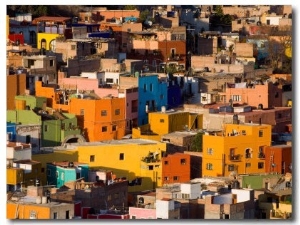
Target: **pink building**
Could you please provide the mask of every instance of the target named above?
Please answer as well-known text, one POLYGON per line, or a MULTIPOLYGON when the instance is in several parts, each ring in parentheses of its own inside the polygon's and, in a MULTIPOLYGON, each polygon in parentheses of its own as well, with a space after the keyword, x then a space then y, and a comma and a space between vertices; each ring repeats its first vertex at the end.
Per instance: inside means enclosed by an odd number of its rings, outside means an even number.
POLYGON ((233 104, 236 103, 249 105, 253 107, 261 108, 265 108, 282 107, 282 90, 270 82, 268 82, 257 84, 247 84, 245 82, 243 83, 227 84, 225 93, 220 95, 225 95, 225 102, 227 102, 231 99, 233 104))

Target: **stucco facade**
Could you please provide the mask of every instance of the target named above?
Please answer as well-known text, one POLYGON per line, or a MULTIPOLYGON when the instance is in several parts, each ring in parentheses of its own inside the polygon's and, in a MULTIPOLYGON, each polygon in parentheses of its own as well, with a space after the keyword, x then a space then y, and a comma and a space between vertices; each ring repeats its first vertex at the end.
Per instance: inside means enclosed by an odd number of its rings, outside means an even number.
POLYGON ((203 176, 228 176, 233 173, 237 174, 260 173, 265 172, 266 168, 265 147, 271 145, 271 126, 264 124, 225 124, 223 130, 219 135, 209 134, 203 136, 203 162, 202 166, 203 176))

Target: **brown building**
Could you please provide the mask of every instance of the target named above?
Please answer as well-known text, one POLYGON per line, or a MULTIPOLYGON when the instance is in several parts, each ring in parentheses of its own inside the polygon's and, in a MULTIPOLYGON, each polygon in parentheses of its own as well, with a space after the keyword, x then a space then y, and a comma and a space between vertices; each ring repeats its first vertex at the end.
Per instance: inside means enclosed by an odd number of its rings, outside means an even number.
POLYGON ((17 74, 7 75, 6 78, 7 85, 6 94, 6 104, 7 110, 14 110, 15 108, 15 96, 25 94, 26 90, 26 74, 22 73, 23 74, 17 74))

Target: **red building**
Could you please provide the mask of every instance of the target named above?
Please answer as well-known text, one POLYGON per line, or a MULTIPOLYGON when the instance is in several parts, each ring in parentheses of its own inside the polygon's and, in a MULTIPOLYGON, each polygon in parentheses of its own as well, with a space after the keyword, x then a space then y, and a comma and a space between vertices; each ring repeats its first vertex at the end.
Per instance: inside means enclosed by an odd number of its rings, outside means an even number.
POLYGON ((265 149, 265 169, 266 173, 276 173, 283 174, 290 173, 292 172, 291 168, 292 164, 292 146, 286 145, 277 145, 275 146, 267 146, 265 149))
POLYGON ((162 184, 179 183, 190 181, 190 155, 182 153, 176 153, 174 154, 170 154, 163 158, 162 161, 162 184))

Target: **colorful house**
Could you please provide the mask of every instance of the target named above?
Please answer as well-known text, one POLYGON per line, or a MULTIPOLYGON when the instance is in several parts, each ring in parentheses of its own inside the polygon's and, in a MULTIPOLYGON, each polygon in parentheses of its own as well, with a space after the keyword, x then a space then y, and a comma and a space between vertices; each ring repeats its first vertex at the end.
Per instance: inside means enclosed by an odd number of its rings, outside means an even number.
MULTIPOLYGON (((157 187, 162 185, 162 166, 161 164, 162 156, 166 150, 166 143, 140 139, 130 139, 126 140, 114 140, 98 142, 87 142, 83 144, 75 143, 71 145, 68 144, 63 147, 57 147, 53 153, 47 156, 47 161, 54 161, 54 157, 57 159, 56 155, 60 154, 62 158, 69 158, 61 155, 65 154, 72 154, 68 157, 75 157, 77 162, 87 163, 91 169, 98 169, 113 170, 117 177, 126 178, 129 182, 129 192, 140 191, 157 187), (153 159, 148 158, 149 154, 153 156, 153 159), (64 148, 64 152, 58 151, 64 148)), ((42 159, 42 155, 35 159, 42 159)))
POLYGON ((125 98, 116 98, 112 97, 100 98, 92 92, 68 90, 60 90, 56 91, 53 87, 43 87, 41 82, 36 82, 36 96, 43 96, 47 98, 47 105, 57 110, 61 110, 64 112, 75 114, 78 120, 78 124, 84 133, 84 137, 89 141, 98 141, 116 139, 121 139, 125 134, 126 127, 125 102, 125 98))
POLYGON ((141 74, 138 78, 138 86, 139 88, 138 93, 139 99, 138 116, 139 114, 138 121, 138 126, 148 124, 148 112, 153 112, 162 110, 162 106, 167 106, 167 98, 168 100, 167 91, 167 83, 163 81, 161 81, 158 77, 158 75, 149 74, 141 74))
POLYGON ((191 156, 187 154, 181 153, 177 153, 173 154, 169 154, 165 157, 163 157, 162 162, 162 172, 163 184, 177 183, 181 183, 190 181, 190 160, 191 156))
POLYGON ((41 17, 35 18, 32 23, 37 25, 38 32, 37 35, 37 47, 38 49, 55 51, 55 42, 56 38, 61 36, 63 37, 69 32, 66 32, 67 28, 70 27, 71 23, 71 18, 67 17, 53 17, 43 16, 41 17))
POLYGON ((12 74, 14 75, 10 75, 6 76, 7 87, 6 94, 6 104, 7 110, 14 110, 15 108, 15 96, 25 94, 26 88, 26 74, 12 74))
POLYGON ((232 103, 246 104, 256 108, 260 108, 265 109, 263 108, 282 107, 282 90, 271 82, 252 84, 248 84, 245 82, 243 83, 227 84, 226 90, 223 97, 227 103, 231 99, 232 103))
POLYGON ((203 176, 225 176, 241 174, 258 173, 265 173, 267 164, 265 156, 265 147, 271 145, 271 125, 263 124, 246 123, 244 124, 224 124, 224 130, 219 132, 206 133, 203 137, 203 161, 202 168, 203 176))
POLYGON ((55 162, 51 163, 47 163, 47 183, 50 185, 54 185, 58 188, 59 188, 69 181, 74 181, 80 178, 85 178, 83 179, 88 180, 88 165, 84 163, 72 162, 55 162))
POLYGON ((6 131, 7 136, 6 139, 8 141, 15 141, 16 139, 16 124, 14 123, 7 122, 6 131))
POLYGON ((185 111, 166 110, 165 106, 163 106, 161 111, 157 112, 148 112, 148 124, 139 127, 132 130, 132 138, 139 138, 150 139, 160 141, 163 135, 177 131, 190 130, 195 130, 202 129, 203 119, 202 115, 194 113, 184 112, 185 111))
POLYGON ((266 161, 265 166, 265 172, 268 173, 277 173, 281 174, 290 173, 292 172, 292 157, 293 155, 292 150, 292 146, 288 145, 275 145, 273 146, 267 146, 265 149, 265 157, 266 161))
POLYGON ((11 193, 8 200, 6 204, 6 218, 14 220, 15 219, 20 219, 24 220, 33 219, 44 220, 49 219, 47 220, 60 219, 72 219, 74 216, 74 203, 56 202, 49 202, 47 196, 45 196, 45 191, 48 190, 47 187, 35 186, 27 186, 27 192, 21 192, 17 193, 22 195, 14 196, 14 193, 11 193))
POLYGON ((50 146, 56 146, 68 141, 74 138, 78 138, 84 141, 84 139, 81 135, 81 131, 77 125, 77 119, 75 115, 68 113, 61 113, 57 111, 50 109, 46 109, 46 97, 24 96, 17 96, 16 99, 17 110, 7 110, 7 122, 19 123, 23 125, 33 125, 31 124, 41 125, 42 130, 41 133, 41 146, 45 147, 50 146))

